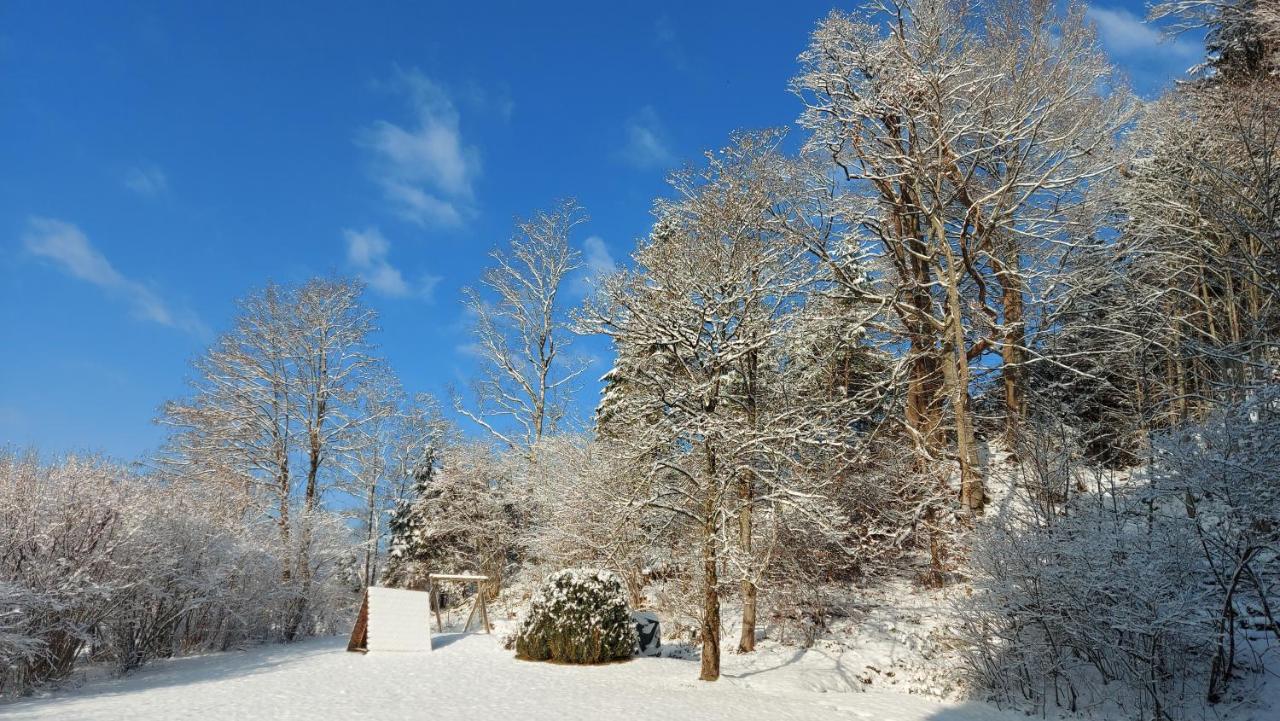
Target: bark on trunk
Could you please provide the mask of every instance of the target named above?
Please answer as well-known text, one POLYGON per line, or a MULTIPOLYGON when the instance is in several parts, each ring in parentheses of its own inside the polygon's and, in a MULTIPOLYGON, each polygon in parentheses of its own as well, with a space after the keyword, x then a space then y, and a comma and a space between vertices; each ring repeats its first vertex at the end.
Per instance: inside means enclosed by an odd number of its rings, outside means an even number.
POLYGON ((702 643, 701 666, 699 680, 708 681, 718 680, 720 673, 720 615, 719 611, 717 555, 714 522, 713 518, 707 520, 704 530, 703 560, 704 572, 704 604, 701 628, 702 643))
MULTIPOLYGON (((741 582, 741 592, 743 605, 740 636, 737 653, 746 653, 754 651, 757 614, 757 588, 750 579, 744 578, 741 582)), ((750 558, 752 551, 752 517, 754 498, 749 480, 744 479, 741 484, 740 492, 743 503, 739 518, 739 542, 746 557, 750 558)))
POLYGON ((960 500, 962 508, 971 515, 982 515, 985 499, 983 480, 978 467, 975 441, 969 407, 968 389, 970 377, 963 319, 963 307, 960 291, 960 275, 955 258, 940 219, 934 218, 936 240, 946 260, 947 336, 948 351, 946 360, 951 364, 948 380, 954 418, 956 441, 956 453, 960 468, 961 482, 960 500))
MULTIPOLYGON (((755 570, 755 560, 752 547, 754 496, 751 476, 744 472, 739 479, 740 510, 739 517, 739 544, 744 557, 749 565, 747 575, 741 582, 742 611, 740 636, 737 653, 754 652, 757 611, 757 589, 750 576, 755 570)), ((748 424, 754 433, 758 428, 758 354, 753 350, 746 355, 746 407, 748 424)), ((753 344, 758 340, 753 333, 753 344)))
POLYGON ((1019 427, 1025 408, 1025 392, 1022 367, 1023 359, 1023 347, 1025 340, 1022 282, 1016 271, 1005 270, 1000 276, 1003 292, 1004 332, 1002 354, 1002 375, 1005 403, 1005 443, 1010 450, 1017 447, 1019 427))
POLYGON ((709 445, 706 450, 706 462, 705 497, 703 503, 703 546, 702 550, 704 595, 701 628, 702 645, 700 681, 716 681, 720 675, 720 616, 718 590, 718 558, 717 554, 718 508, 717 485, 715 480, 716 464, 714 449, 709 445))

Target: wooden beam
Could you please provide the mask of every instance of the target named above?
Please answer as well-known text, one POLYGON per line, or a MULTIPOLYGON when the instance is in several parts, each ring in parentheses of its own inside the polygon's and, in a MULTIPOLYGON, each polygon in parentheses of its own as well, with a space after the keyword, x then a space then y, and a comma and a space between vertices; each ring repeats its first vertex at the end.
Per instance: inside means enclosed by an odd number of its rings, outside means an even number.
POLYGON ((472 606, 469 613, 463 629, 463 633, 466 633, 470 626, 472 619, 475 615, 478 607, 480 603, 482 594, 477 593, 477 597, 472 606))
POLYGON ((483 575, 475 575, 461 574, 457 575, 447 574, 429 574, 429 580, 454 581, 473 581, 480 582, 490 580, 490 577, 483 575))
MULTIPOLYGON (((476 596, 463 628, 463 633, 466 633, 478 611, 486 633, 491 633, 491 627, 487 613, 487 606, 484 601, 484 591, 479 584, 489 581, 490 577, 486 575, 466 574, 428 574, 429 586, 433 594, 439 594, 435 589, 435 581, 476 582, 476 596)), ((439 611, 439 600, 438 595, 433 595, 438 631, 443 632, 439 611)))
POLYGON ((437 633, 443 633, 443 627, 440 614, 440 600, 438 592, 429 575, 429 586, 428 590, 431 595, 429 603, 430 607, 434 610, 435 617, 437 622, 437 633))
POLYGON ((368 595, 367 589, 363 596, 362 603, 359 610, 357 619, 350 637, 347 652, 367 652, 368 595))

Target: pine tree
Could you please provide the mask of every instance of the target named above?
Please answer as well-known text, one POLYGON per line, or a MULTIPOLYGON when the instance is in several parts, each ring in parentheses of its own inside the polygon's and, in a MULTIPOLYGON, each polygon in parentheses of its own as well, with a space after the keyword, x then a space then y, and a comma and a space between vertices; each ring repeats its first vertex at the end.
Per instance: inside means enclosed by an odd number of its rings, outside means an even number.
POLYGON ((388 560, 384 569, 381 582, 384 586, 419 589, 426 587, 428 571, 424 563, 429 551, 423 546, 421 530, 426 525, 420 500, 430 495, 435 475, 436 450, 432 448, 428 452, 424 462, 415 474, 411 496, 398 500, 390 516, 388 525, 390 534, 388 560))

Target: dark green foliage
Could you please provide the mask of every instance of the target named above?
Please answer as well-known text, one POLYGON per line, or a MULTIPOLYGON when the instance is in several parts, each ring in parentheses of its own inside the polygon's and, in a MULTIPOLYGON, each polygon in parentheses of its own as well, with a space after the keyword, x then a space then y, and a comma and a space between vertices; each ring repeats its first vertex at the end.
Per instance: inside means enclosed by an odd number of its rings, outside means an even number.
POLYGON ((515 644, 517 657, 530 660, 549 660, 580 664, 602 663, 632 657, 637 641, 627 604, 625 588, 621 580, 611 572, 586 569, 567 569, 551 575, 536 592, 516 635, 515 644))
POLYGON ((427 559, 430 549, 423 543, 422 532, 425 525, 418 500, 427 496, 431 492, 435 475, 435 449, 428 449, 426 460, 415 474, 412 498, 399 500, 389 519, 390 538, 388 543, 389 557, 382 573, 381 585, 398 588, 425 589, 427 582, 426 574, 431 567, 427 559))

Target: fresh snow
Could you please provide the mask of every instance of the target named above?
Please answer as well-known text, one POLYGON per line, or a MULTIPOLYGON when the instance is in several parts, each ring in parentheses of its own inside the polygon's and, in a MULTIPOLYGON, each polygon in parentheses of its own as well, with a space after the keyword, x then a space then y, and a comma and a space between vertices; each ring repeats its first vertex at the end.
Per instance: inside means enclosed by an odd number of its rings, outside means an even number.
POLYGON ((245 719, 307 720, 338 719, 520 719, 524 721, 609 718, 614 721, 686 719, 737 721, 813 721, 871 719, 878 721, 1009 721, 1026 718, 982 704, 949 703, 874 687, 859 692, 858 669, 845 669, 835 656, 780 646, 757 655, 724 655, 724 676, 716 683, 697 682, 698 661, 673 658, 642 658, 601 666, 573 666, 520 661, 501 648, 495 635, 436 635, 434 653, 359 654, 345 652, 345 639, 323 638, 290 645, 261 646, 249 650, 156 662, 125 678, 93 681, 77 689, 0 705, 0 716, 8 721, 116 721, 120 719, 147 721, 245 719), (840 688, 843 692, 804 690, 810 688, 840 688), (796 683, 811 675, 815 684, 796 683))

